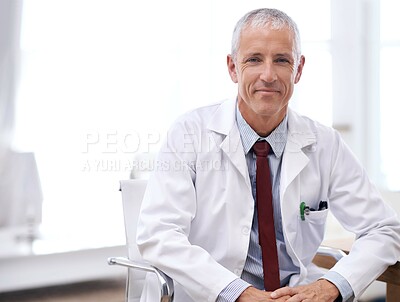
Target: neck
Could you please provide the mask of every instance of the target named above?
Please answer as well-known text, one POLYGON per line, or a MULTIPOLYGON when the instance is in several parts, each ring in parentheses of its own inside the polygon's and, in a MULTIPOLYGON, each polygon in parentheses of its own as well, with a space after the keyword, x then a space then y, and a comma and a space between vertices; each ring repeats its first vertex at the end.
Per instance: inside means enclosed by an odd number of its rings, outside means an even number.
POLYGON ((258 135, 262 137, 266 137, 282 122, 285 117, 287 113, 287 107, 283 108, 281 111, 276 114, 272 115, 265 115, 257 114, 253 111, 249 110, 247 107, 241 106, 239 102, 239 109, 244 119, 249 125, 258 135))

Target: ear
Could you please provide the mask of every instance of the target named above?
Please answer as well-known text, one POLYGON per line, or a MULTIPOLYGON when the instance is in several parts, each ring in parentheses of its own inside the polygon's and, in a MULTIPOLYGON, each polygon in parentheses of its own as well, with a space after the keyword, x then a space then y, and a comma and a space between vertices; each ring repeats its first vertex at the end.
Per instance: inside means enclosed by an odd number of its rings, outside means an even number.
POLYGON ((233 61, 232 55, 228 55, 227 58, 227 63, 228 71, 232 81, 235 83, 238 83, 237 77, 236 66, 234 60, 233 61))
POLYGON ((296 74, 294 83, 297 84, 300 80, 302 73, 303 68, 305 63, 305 57, 302 55, 300 59, 300 62, 297 68, 297 72, 296 74))

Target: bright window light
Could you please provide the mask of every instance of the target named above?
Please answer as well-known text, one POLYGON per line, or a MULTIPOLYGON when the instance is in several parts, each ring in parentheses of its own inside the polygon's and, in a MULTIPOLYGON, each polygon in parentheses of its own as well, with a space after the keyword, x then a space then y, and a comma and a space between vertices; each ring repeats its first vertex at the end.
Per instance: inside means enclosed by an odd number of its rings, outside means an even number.
POLYGON ((400 126, 400 122, 397 114, 400 110, 400 104, 398 101, 398 71, 400 68, 400 63, 398 59, 400 56, 400 33, 398 29, 400 28, 400 20, 396 14, 400 9, 400 3, 397 1, 385 0, 381 0, 381 45, 380 68, 380 106, 381 116, 380 120, 381 156, 381 166, 382 172, 385 178, 385 184, 389 190, 396 191, 400 191, 400 160, 398 156, 397 145, 395 137, 397 137, 400 126))
POLYGON ((145 169, 147 165, 138 162, 137 158, 156 151, 166 129, 178 115, 192 108, 211 103, 234 95, 236 88, 229 78, 225 61, 230 49, 231 32, 237 19, 249 10, 267 5, 283 9, 297 21, 302 34, 304 54, 310 57, 304 72, 304 82, 300 81, 294 105, 301 113, 310 115, 327 124, 331 124, 331 100, 327 91, 331 91, 330 28, 330 1, 226 1, 193 1, 63 0, 37 0, 24 2, 21 48, 23 55, 21 81, 18 94, 16 133, 14 147, 35 152, 44 196, 43 226, 49 236, 78 239, 82 237, 82 245, 113 244, 113 240, 123 240, 123 223, 118 180, 129 178, 132 169, 145 169), (312 3, 313 12, 303 8, 312 3))

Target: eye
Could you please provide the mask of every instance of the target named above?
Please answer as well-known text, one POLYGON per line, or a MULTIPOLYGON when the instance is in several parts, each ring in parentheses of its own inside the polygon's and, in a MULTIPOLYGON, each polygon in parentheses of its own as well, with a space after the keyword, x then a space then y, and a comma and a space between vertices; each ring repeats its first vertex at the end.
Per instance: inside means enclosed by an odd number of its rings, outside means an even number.
POLYGON ((292 63, 286 58, 280 57, 282 58, 277 58, 275 61, 278 63, 292 63))
POLYGON ((245 60, 247 61, 244 62, 249 63, 257 63, 262 61, 258 58, 256 57, 251 57, 245 60))

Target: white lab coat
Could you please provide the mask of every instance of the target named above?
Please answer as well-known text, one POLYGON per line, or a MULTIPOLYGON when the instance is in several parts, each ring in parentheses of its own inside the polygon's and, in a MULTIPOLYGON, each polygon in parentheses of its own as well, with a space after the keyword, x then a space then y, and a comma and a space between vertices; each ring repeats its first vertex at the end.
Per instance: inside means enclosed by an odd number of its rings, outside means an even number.
MULTIPOLYGON (((228 284, 241 275, 247 256, 254 206, 247 166, 238 128, 235 121, 236 100, 229 100, 224 102, 195 110, 181 117, 170 129, 165 145, 161 150, 154 166, 154 172, 149 180, 142 206, 138 224, 137 242, 143 258, 161 269, 176 281, 176 302, 215 301, 218 295, 228 284)), ((323 239, 327 215, 330 210, 346 229, 355 233, 357 239, 350 254, 339 261, 333 269, 347 279, 357 297, 391 264, 395 263, 400 255, 400 224, 395 212, 384 203, 375 187, 370 183, 365 172, 338 134, 333 130, 288 110, 288 140, 284 151, 281 171, 280 192, 283 231, 287 250, 295 265, 300 266, 300 274, 292 276, 289 286, 304 285, 317 279, 321 274, 311 262, 323 239), (303 222, 300 217, 300 204, 303 200, 310 207, 317 208, 320 200, 327 200, 330 206, 328 210, 311 212, 303 222)))

